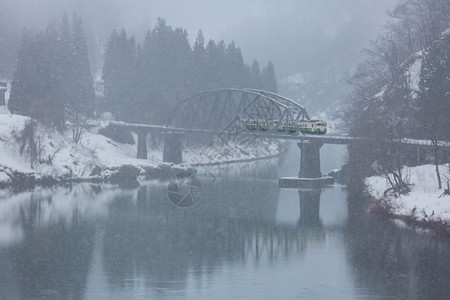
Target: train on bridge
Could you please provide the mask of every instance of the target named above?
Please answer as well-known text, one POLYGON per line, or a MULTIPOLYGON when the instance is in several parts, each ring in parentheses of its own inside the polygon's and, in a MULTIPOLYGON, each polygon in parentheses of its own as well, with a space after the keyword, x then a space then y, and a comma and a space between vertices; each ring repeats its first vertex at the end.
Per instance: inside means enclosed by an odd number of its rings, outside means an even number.
POLYGON ((303 120, 295 122, 291 121, 287 121, 271 120, 252 118, 242 119, 241 124, 250 130, 254 131, 256 130, 267 131, 269 130, 286 131, 290 133, 295 133, 297 132, 307 134, 326 134, 327 130, 327 123, 322 120, 303 120))

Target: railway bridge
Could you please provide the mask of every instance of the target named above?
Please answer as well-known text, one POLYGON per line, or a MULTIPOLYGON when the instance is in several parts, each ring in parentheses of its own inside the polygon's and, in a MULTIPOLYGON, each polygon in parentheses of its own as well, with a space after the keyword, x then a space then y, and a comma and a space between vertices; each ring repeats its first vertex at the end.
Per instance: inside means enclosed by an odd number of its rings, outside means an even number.
MULTIPOLYGON (((218 89, 204 92, 191 96, 177 104, 169 121, 164 125, 136 124, 121 122, 110 122, 110 126, 125 128, 136 133, 138 137, 137 150, 137 158, 147 159, 147 144, 146 140, 148 132, 164 134, 163 162, 182 163, 182 147, 185 134, 202 136, 205 141, 216 139, 218 143, 215 149, 229 145, 247 145, 258 139, 277 140, 295 140, 301 152, 298 178, 317 178, 322 177, 320 169, 320 149, 325 144, 331 144, 348 145, 360 139, 355 137, 334 135, 313 135, 300 133, 299 122, 311 119, 304 107, 294 101, 280 95, 266 91, 250 89, 218 89), (291 124, 291 128, 264 131, 254 130, 245 125, 246 120, 259 120, 267 124, 272 124, 275 119, 278 123, 291 124)), ((427 140, 403 139, 405 140, 391 141, 419 148, 436 147, 434 142, 427 140)), ((450 147, 450 142, 442 142, 438 146, 450 147)))

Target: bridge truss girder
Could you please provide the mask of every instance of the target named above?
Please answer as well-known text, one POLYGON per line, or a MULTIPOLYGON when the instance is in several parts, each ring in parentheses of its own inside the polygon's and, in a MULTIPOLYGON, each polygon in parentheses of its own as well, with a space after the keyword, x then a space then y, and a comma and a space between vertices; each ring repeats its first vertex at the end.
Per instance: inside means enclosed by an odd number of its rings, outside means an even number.
POLYGON ((229 89, 219 89, 203 92, 189 97, 177 105, 172 116, 167 125, 170 126, 191 129, 214 129, 219 130, 229 127, 230 123, 235 122, 242 123, 242 120, 254 119, 265 120, 267 125, 272 120, 291 122, 296 128, 299 120, 308 120, 309 116, 304 107, 293 101, 285 97, 266 91, 251 89, 229 89))

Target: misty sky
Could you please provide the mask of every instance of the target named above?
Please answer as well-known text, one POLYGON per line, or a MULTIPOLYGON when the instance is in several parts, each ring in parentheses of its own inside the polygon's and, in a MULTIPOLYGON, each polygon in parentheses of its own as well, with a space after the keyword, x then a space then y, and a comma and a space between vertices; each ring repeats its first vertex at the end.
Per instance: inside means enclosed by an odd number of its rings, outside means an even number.
MULTIPOLYGON (((168 26, 187 28, 191 42, 195 41, 198 30, 202 30, 206 40, 210 38, 217 40, 224 39, 227 44, 233 39, 241 49, 246 63, 251 63, 255 57, 263 67, 269 60, 273 61, 280 78, 308 69, 314 69, 332 63, 341 69, 356 64, 363 47, 367 47, 369 40, 374 38, 381 29, 386 20, 385 12, 393 7, 397 0, 244 0, 213 1, 201 0, 94 0, 2 0, 2 11, 0 17, 5 17, 15 24, 18 32, 24 27, 41 30, 45 28, 50 18, 60 19, 63 11, 71 12, 75 11, 82 16, 91 47, 95 44, 100 48, 106 41, 112 30, 124 27, 130 33, 135 35, 138 41, 142 41, 145 32, 154 25, 158 17, 166 18, 168 26)), ((93 62, 94 68, 101 66, 101 60, 93 62)))

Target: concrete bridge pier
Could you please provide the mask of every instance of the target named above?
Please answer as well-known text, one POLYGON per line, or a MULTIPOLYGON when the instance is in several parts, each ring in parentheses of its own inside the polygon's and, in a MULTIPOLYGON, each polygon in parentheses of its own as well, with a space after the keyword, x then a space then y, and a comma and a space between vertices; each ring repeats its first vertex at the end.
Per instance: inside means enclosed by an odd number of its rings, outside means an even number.
POLYGON ((5 82, 0 82, 0 106, 6 104, 5 94, 7 90, 7 83, 5 82))
POLYGON ((182 163, 182 142, 184 137, 184 133, 174 132, 168 132, 164 134, 163 157, 163 162, 168 162, 176 164, 178 164, 182 163))
POLYGON ((142 130, 137 130, 138 141, 137 142, 137 158, 142 159, 147 159, 147 138, 146 140, 147 134, 147 130, 141 129, 142 130))
POLYGON ((301 151, 300 160, 300 170, 298 174, 298 178, 321 178, 322 176, 320 168, 320 150, 323 144, 320 142, 305 141, 297 143, 297 144, 301 151))

